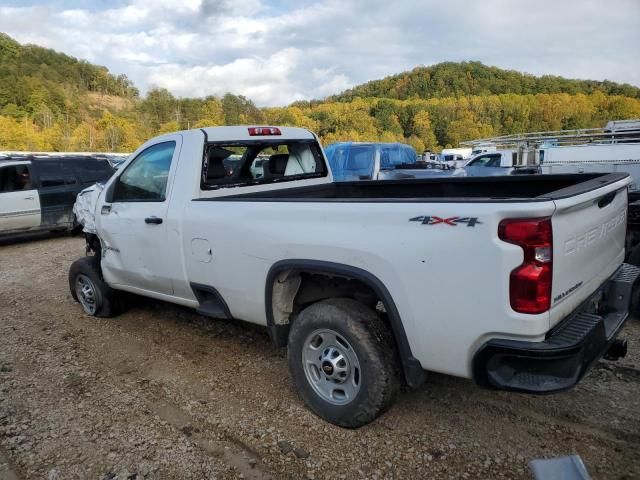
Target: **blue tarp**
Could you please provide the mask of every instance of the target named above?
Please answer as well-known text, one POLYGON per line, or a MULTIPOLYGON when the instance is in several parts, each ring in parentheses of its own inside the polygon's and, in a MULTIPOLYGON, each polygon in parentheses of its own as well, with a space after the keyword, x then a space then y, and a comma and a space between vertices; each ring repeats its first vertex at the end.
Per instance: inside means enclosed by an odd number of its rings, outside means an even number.
POLYGON ((400 164, 412 164, 417 162, 417 154, 411 146, 399 143, 363 143, 344 142, 332 144, 326 147, 325 152, 335 180, 340 181, 367 179, 373 178, 376 155, 379 151, 380 170, 389 170, 400 164))

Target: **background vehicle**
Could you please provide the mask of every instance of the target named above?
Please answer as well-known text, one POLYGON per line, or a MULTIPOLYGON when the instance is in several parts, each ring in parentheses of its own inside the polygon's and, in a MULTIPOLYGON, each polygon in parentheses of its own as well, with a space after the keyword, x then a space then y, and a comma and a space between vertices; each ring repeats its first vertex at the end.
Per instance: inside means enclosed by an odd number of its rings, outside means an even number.
POLYGON ((235 127, 183 131, 155 138, 141 146, 98 195, 93 210, 96 234, 87 236, 89 248, 97 254, 74 262, 68 275, 71 292, 89 315, 111 316, 118 308, 118 289, 184 305, 215 318, 236 318, 266 326, 275 345, 288 347, 289 368, 297 390, 314 412, 337 425, 355 427, 369 422, 390 404, 403 377, 411 387, 422 383, 426 369, 472 379, 485 387, 544 394, 572 387, 601 355, 623 356, 624 344, 614 339, 627 318, 630 290, 640 270, 623 264, 627 174, 511 176, 478 181, 474 178, 446 178, 350 182, 334 182, 317 138, 307 130, 287 127, 235 127), (241 164, 230 174, 223 161, 233 154, 242 154, 241 164), (259 179, 251 170, 261 154, 269 156, 259 179), (467 294, 450 299, 452 283, 467 294))
POLYGON ((386 180, 408 178, 419 178, 437 175, 445 175, 448 168, 436 162, 418 162, 417 154, 411 146, 400 143, 370 143, 345 142, 330 144, 325 151, 335 181, 380 180, 386 180))
POLYGON ((518 165, 518 152, 514 150, 495 150, 489 153, 482 153, 474 157, 466 163, 463 168, 456 171, 456 175, 473 177, 480 176, 496 176, 518 174, 528 174, 541 173, 541 168, 536 166, 518 165))
POLYGON ((32 231, 66 229, 71 229, 76 226, 72 209, 78 193, 86 187, 100 181, 106 181, 115 171, 107 160, 88 156, 48 156, 44 157, 24 156, 5 156, 0 162, 0 235, 13 234, 32 231))
POLYGON ((464 166, 472 154, 472 148, 465 147, 463 148, 446 148, 441 151, 439 155, 439 160, 448 164, 450 168, 460 168, 464 166))
MULTIPOLYGON (((629 196, 626 260, 634 265, 640 267, 640 120, 609 121, 604 128, 527 133, 476 140, 462 143, 473 146, 480 145, 484 148, 489 144, 497 145, 508 149, 496 151, 495 155, 500 154, 499 167, 497 156, 482 155, 472 159, 461 174, 469 176, 483 176, 506 175, 517 173, 540 173, 544 174, 625 172, 631 176, 631 182, 628 188, 629 196)), ((640 292, 638 292, 635 312, 640 314, 640 292)))
POLYGON ((481 153, 474 157, 463 167, 466 176, 489 176, 510 174, 515 164, 516 153, 510 150, 497 150, 491 153, 481 153))
POLYGON ((485 144, 480 144, 473 147, 471 154, 469 158, 471 158, 481 154, 482 153, 494 152, 498 149, 493 145, 485 144))

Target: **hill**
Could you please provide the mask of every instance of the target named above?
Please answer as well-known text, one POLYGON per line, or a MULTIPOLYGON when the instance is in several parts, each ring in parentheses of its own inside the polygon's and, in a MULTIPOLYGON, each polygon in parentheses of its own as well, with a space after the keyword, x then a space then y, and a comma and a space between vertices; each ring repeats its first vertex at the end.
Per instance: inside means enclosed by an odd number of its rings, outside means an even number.
POLYGON ((328 98, 333 101, 349 101, 356 97, 404 99, 418 98, 422 99, 467 96, 478 96, 513 93, 518 94, 541 94, 566 93, 574 95, 579 93, 586 94, 601 92, 607 95, 619 95, 640 99, 640 88, 625 84, 620 84, 609 81, 579 80, 547 75, 537 77, 529 74, 487 66, 479 62, 472 61, 459 63, 447 62, 425 67, 417 67, 410 71, 390 76, 380 80, 371 81, 328 98))
POLYGON ((125 75, 113 75, 106 68, 34 45, 23 45, 0 33, 0 150, 109 151, 132 151, 147 139, 161 133, 198 127, 231 124, 273 124, 301 126, 317 132, 325 144, 342 140, 365 141, 397 141, 409 143, 419 151, 426 149, 436 150, 463 140, 502 134, 570 128, 602 127, 610 119, 640 118, 640 88, 615 83, 564 79, 559 77, 539 77, 482 65, 477 62, 447 63, 424 67, 365 84, 324 100, 296 102, 286 107, 258 109, 250 99, 230 93, 202 98, 177 98, 165 89, 151 89, 144 98, 125 75))
POLYGON ((128 98, 138 97, 138 91, 125 75, 114 76, 104 67, 91 64, 52 50, 32 45, 21 45, 6 34, 0 33, 0 111, 14 116, 27 115, 40 115, 45 123, 62 113, 75 113, 87 106, 82 103, 84 93, 92 92, 128 98))

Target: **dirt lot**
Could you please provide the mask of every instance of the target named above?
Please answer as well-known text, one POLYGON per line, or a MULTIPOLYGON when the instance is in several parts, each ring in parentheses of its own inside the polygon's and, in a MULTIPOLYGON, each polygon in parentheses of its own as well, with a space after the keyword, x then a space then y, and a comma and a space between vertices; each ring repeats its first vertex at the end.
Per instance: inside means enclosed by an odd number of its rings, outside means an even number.
POLYGON ((469 381, 433 374, 419 391, 403 391, 394 407, 374 423, 358 430, 346 430, 323 422, 305 408, 289 381, 284 352, 273 349, 263 329, 238 322, 208 320, 180 307, 141 299, 116 320, 86 318, 69 295, 66 276, 70 263, 83 254, 83 240, 60 237, 0 245, 0 478, 96 479, 185 478, 529 478, 529 459, 580 453, 594 478, 619 479, 640 478, 640 321, 632 320, 622 334, 630 340, 631 355, 617 364, 601 362, 575 390, 564 394, 542 397, 479 390, 469 381))

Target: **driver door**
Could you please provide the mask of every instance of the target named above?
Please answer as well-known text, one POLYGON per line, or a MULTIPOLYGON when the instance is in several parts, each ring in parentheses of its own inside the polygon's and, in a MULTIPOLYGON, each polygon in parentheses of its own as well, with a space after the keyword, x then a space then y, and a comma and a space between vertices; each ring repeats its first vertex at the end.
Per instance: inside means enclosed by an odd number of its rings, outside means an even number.
POLYGON ((168 295, 174 294, 169 263, 163 260, 173 253, 168 251, 167 224, 168 203, 171 195, 171 186, 180 150, 182 138, 179 134, 167 141, 153 145, 142 151, 113 182, 104 198, 110 203, 104 203, 97 213, 101 238, 103 242, 103 257, 101 263, 104 277, 109 284, 125 286, 168 295))

